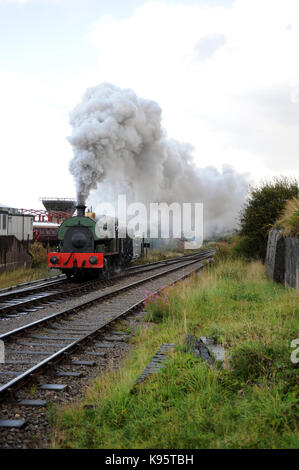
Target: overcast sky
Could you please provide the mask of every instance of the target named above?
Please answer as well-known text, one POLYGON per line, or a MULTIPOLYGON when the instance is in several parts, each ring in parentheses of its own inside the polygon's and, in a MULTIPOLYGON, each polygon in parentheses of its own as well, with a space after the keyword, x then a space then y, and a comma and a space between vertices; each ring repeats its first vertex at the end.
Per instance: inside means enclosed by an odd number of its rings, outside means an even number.
POLYGON ((69 113, 79 101, 86 88, 107 81, 120 87, 131 88, 140 96, 158 101, 163 111, 163 124, 169 136, 193 144, 195 160, 200 167, 212 165, 220 169, 223 164, 230 164, 238 171, 249 173, 252 180, 258 182, 261 178, 279 174, 298 175, 299 131, 299 4, 298 0, 163 0, 152 2, 136 0, 0 0, 0 156, 1 160, 0 203, 18 207, 41 207, 39 196, 75 197, 75 187, 67 166, 73 154, 66 137, 70 134, 69 113))

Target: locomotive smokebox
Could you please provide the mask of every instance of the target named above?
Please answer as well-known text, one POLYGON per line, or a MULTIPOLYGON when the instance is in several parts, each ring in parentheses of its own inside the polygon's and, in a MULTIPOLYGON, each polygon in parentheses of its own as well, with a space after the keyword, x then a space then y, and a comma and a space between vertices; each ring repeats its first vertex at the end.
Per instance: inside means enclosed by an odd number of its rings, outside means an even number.
POLYGON ((76 207, 77 212, 77 216, 85 216, 85 212, 86 206, 83 204, 78 204, 76 207))

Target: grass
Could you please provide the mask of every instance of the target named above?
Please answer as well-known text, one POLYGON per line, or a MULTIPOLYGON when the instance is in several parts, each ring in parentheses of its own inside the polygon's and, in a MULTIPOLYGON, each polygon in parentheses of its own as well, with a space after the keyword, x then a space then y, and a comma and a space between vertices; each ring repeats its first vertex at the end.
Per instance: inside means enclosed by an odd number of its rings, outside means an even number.
POLYGON ((285 236, 299 236, 299 198, 294 197, 286 202, 285 208, 281 216, 278 220, 275 225, 284 229, 282 231, 285 236))
POLYGON ((298 448, 299 438, 296 418, 298 410, 298 385, 296 381, 297 367, 290 360, 291 351, 290 342, 298 336, 298 293, 268 281, 265 276, 262 264, 257 261, 247 264, 243 260, 217 260, 215 267, 208 267, 203 275, 165 289, 160 296, 149 294, 146 306, 150 328, 139 328, 133 340, 135 347, 119 370, 111 370, 99 377, 93 385, 89 387, 83 401, 52 411, 52 446, 58 448, 298 448), (184 340, 186 332, 199 336, 212 336, 227 349, 226 368, 209 368, 205 362, 190 355, 185 351, 184 340), (141 384, 135 394, 130 393, 134 383, 162 342, 176 342, 177 348, 169 357, 167 367, 141 384), (95 408, 85 409, 84 404, 94 404, 95 408))
POLYGON ((35 243, 37 242, 31 244, 28 251, 30 252, 33 257, 33 259, 31 267, 23 268, 19 268, 15 270, 11 271, 7 271, 0 273, 0 289, 35 280, 48 277, 59 274, 59 270, 50 270, 47 265, 47 251, 41 243, 35 243))
POLYGON ((7 271, 0 274, 0 289, 12 286, 19 284, 53 276, 59 274, 57 270, 51 270, 46 266, 35 268, 23 268, 17 269, 13 271, 7 271))

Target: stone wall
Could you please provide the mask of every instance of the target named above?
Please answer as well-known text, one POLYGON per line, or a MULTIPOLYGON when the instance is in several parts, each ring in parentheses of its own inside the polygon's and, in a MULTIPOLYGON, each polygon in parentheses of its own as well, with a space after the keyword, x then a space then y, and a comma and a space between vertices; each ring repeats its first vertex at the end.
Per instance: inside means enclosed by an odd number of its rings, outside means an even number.
POLYGON ((26 243, 21 242, 11 235, 12 236, 0 236, 0 272, 7 271, 11 271, 18 268, 29 267, 32 261, 32 256, 28 253, 26 243))
POLYGON ((281 232, 274 229, 269 232, 266 257, 265 263, 267 276, 274 281, 284 284, 286 287, 299 288, 299 239, 294 237, 283 237, 281 232))

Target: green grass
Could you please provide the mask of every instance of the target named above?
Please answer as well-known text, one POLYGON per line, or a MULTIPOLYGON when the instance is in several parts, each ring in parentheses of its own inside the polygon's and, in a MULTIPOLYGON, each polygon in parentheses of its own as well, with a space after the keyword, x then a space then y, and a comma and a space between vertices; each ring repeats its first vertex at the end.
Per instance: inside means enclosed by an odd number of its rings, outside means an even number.
POLYGON ((0 274, 0 289, 35 280, 48 277, 59 274, 58 270, 50 270, 45 264, 44 266, 40 266, 36 268, 23 268, 17 269, 13 271, 6 271, 0 274))
POLYGON ((298 412, 298 385, 296 381, 298 369, 290 360, 292 340, 298 337, 298 293, 268 281, 265 277, 263 267, 258 261, 248 264, 239 260, 224 260, 209 268, 201 278, 195 277, 174 287, 168 288, 159 296, 150 295, 146 306, 151 328, 140 328, 133 340, 136 346, 119 370, 111 370, 104 374, 89 388, 83 401, 52 412, 51 419, 53 427, 52 447, 64 448, 298 448, 299 440, 296 417, 298 412), (219 367, 214 369, 185 351, 184 340, 186 332, 200 336, 213 336, 228 349, 226 369, 219 367), (163 342, 175 342, 178 346, 169 357, 167 367, 141 384, 135 394, 129 393, 136 379, 163 342), (94 409, 83 409, 86 403, 95 405, 94 409))

